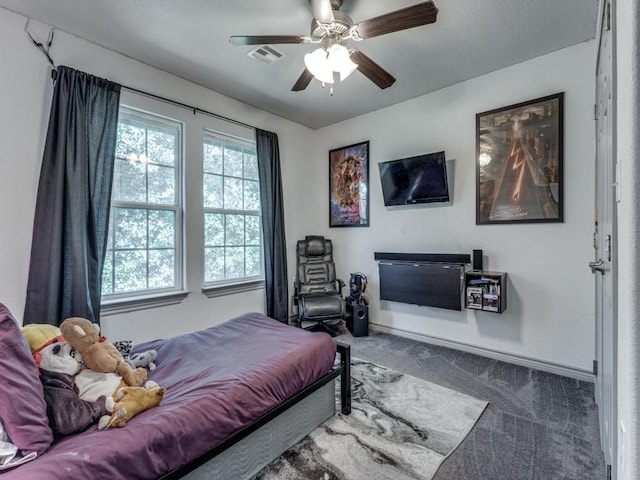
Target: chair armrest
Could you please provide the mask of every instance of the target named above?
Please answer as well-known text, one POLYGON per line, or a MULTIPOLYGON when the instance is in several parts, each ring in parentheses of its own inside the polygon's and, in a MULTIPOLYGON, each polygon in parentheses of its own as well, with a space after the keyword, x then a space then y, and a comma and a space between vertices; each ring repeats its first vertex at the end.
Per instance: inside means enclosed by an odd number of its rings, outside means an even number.
POLYGON ((344 288, 345 284, 345 282, 341 279, 337 278, 336 280, 338 288, 338 292, 339 291, 341 295, 342 293, 342 289, 344 288))

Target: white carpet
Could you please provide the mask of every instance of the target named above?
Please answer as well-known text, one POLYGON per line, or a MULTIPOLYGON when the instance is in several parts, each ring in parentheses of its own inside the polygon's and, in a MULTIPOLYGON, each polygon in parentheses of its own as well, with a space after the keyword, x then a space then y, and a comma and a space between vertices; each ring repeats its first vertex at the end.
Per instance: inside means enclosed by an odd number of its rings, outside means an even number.
POLYGON ((352 412, 349 416, 338 414, 327 421, 259 473, 255 478, 261 480, 298 480, 303 479, 334 480, 378 480, 431 479, 444 459, 456 448, 469 432, 486 407, 487 403, 457 392, 393 370, 353 358, 352 369, 352 412))

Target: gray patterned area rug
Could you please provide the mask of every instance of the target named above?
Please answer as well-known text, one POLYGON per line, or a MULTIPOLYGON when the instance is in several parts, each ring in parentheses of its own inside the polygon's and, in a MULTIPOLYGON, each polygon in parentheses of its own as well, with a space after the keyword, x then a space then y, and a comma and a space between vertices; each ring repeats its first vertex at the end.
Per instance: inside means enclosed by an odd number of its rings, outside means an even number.
POLYGON ((384 367, 353 358, 352 369, 352 413, 348 416, 339 413, 324 423, 256 475, 255 480, 360 480, 380 480, 431 479, 444 459, 457 447, 470 431, 488 404, 460 393, 384 367))

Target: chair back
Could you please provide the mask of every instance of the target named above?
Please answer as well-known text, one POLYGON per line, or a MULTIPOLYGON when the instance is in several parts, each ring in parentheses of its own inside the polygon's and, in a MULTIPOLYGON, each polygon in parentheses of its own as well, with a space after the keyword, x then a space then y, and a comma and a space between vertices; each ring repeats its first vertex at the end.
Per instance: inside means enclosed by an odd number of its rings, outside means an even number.
POLYGON ((336 281, 336 272, 333 257, 332 241, 321 236, 306 236, 304 240, 297 241, 297 288, 298 294, 303 295, 311 293, 317 293, 338 292, 336 281))

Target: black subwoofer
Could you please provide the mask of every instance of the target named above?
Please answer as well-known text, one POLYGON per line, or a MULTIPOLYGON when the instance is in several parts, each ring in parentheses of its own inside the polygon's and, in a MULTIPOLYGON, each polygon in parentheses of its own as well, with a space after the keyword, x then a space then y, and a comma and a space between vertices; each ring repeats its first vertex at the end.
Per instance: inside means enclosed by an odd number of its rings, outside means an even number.
POLYGON ((368 336, 368 306, 365 304, 360 304, 352 305, 347 299, 346 306, 346 325, 348 329, 354 337, 368 336))

